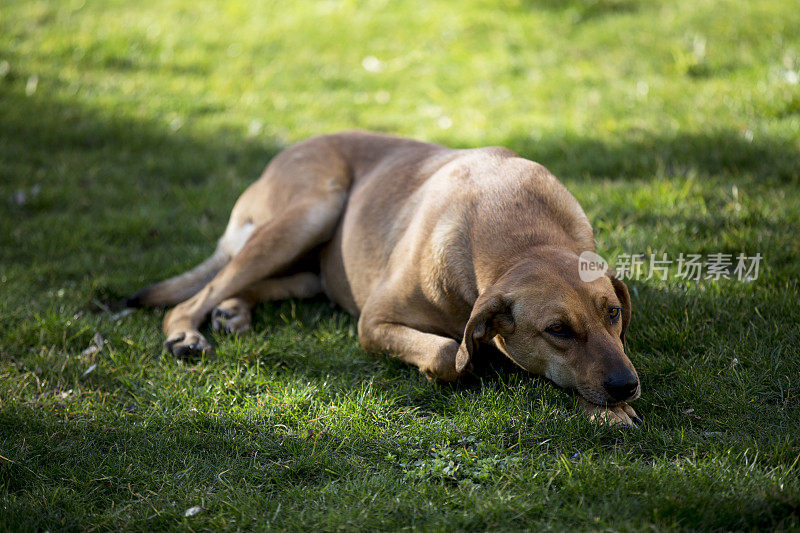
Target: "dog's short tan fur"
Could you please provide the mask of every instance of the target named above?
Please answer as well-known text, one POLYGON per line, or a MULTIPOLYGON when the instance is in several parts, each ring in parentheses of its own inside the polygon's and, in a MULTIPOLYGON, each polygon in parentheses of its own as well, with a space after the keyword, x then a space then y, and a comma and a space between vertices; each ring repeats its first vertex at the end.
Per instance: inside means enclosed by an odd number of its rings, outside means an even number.
POLYGON ((366 132, 347 132, 308 139, 280 153, 236 202, 227 228, 213 256, 193 270, 138 292, 130 301, 131 305, 174 305, 163 320, 169 349, 176 355, 192 355, 211 348, 197 329, 210 313, 214 329, 240 331, 249 328, 251 306, 263 300, 311 296, 321 291, 358 318, 358 334, 365 350, 390 353, 416 366, 429 378, 452 382, 465 372, 479 343, 491 341, 519 366, 579 392, 593 416, 628 424, 639 420, 626 402, 639 396, 638 376, 624 351, 623 340, 630 317, 630 303, 626 286, 610 274, 588 284, 578 278, 578 255, 594 249, 593 231, 577 200, 542 166, 497 147, 462 150, 366 132))

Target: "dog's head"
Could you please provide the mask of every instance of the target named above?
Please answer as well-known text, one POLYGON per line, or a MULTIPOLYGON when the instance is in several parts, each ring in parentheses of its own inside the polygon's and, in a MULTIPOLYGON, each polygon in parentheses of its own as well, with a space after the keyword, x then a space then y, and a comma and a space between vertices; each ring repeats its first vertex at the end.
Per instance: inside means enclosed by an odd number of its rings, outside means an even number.
POLYGON ((638 398, 640 391, 638 376, 625 351, 625 334, 632 314, 627 287, 610 272, 590 282, 581 281, 578 271, 578 256, 570 252, 553 248, 517 263, 481 294, 474 305, 456 361, 457 371, 462 372, 469 363, 478 344, 495 338, 497 346, 519 366, 533 373, 545 376, 561 387, 574 389, 589 402, 601 405, 614 405, 638 398))

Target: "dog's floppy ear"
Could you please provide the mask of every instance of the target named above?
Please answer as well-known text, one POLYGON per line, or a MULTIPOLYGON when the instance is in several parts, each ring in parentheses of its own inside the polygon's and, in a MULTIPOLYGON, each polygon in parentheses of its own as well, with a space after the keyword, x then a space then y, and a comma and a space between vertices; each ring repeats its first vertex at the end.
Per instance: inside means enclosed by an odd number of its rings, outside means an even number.
POLYGON ((611 281, 616 294, 622 306, 622 328, 620 336, 623 343, 623 347, 626 347, 625 335, 631 319, 631 303, 629 293, 626 285, 613 274, 610 270, 607 274, 611 281))
POLYGON ((471 361, 479 343, 491 340, 498 334, 511 334, 514 329, 514 321, 510 307, 510 301, 508 297, 496 291, 489 289, 476 300, 465 330, 463 339, 456 358, 456 372, 463 372, 471 361))

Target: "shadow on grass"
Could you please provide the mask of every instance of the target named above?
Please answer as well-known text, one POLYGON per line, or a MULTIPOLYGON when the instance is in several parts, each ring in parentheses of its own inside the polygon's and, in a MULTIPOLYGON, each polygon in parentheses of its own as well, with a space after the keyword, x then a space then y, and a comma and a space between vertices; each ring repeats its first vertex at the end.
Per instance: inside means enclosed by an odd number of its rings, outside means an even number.
POLYGON ((225 493, 241 490, 245 494, 258 493, 262 506, 271 504, 272 497, 294 486, 320 486, 342 477, 357 466, 350 463, 353 450, 335 455, 343 446, 329 437, 291 434, 255 420, 185 414, 174 417, 142 416, 123 413, 90 420, 59 415, 21 406, 0 410, 0 442, 4 443, 4 451, 16 459, 0 460, 0 502, 5 498, 5 511, 16 510, 7 517, 23 521, 11 528, 44 529, 58 525, 69 529, 89 527, 105 520, 125 522, 147 520, 149 528, 173 524, 181 519, 186 508, 225 493), (42 505, 15 508, 14 502, 25 502, 28 496, 41 498, 42 505), (153 503, 162 510, 152 516, 153 503), (137 505, 148 499, 151 505, 137 505))
POLYGON ((583 22, 611 15, 631 13, 637 12, 643 7, 648 7, 637 0, 560 0, 522 0, 520 4, 521 9, 555 11, 559 12, 568 10, 574 12, 573 22, 583 22))
MULTIPOLYGON (((794 304, 798 294, 797 284, 777 295, 756 286, 732 282, 721 285, 674 287, 664 288, 632 283, 634 318, 628 337, 628 352, 643 382, 643 396, 634 405, 649 427, 659 431, 677 431, 723 433, 737 439, 754 438, 766 445, 781 437, 782 432, 762 432, 764 426, 782 428, 798 409, 788 392, 785 377, 796 372, 797 364, 785 351, 800 340, 800 334, 794 326, 800 318, 794 304), (769 315, 756 314, 753 309, 764 306, 764 297, 769 298, 769 315)), ((549 394, 554 386, 545 379, 522 371, 492 346, 483 346, 478 354, 474 372, 458 382, 434 387, 427 385, 414 368, 383 355, 367 355, 354 350, 355 339, 350 340, 350 353, 339 357, 336 345, 326 346, 324 342, 302 345, 313 357, 272 349, 260 356, 262 363, 272 367, 279 366, 288 379, 319 384, 343 392, 368 385, 377 387, 410 408, 425 410, 443 417, 457 416, 464 396, 479 399, 483 390, 531 384, 526 405, 536 401, 537 395, 546 395, 549 401, 569 410, 574 402, 569 394, 549 394)), ((294 332, 309 338, 316 327, 328 332, 326 322, 355 320, 319 300, 297 304, 295 328, 278 334, 287 339, 294 332)), ((253 330, 269 336, 280 329, 278 315, 287 314, 293 303, 267 303, 258 314, 253 330)))
POLYGON ((749 140, 737 132, 724 130, 699 134, 684 133, 671 136, 653 135, 647 138, 629 139, 623 138, 612 144, 590 138, 570 135, 537 141, 523 137, 507 139, 506 145, 523 156, 542 163, 556 175, 565 178, 615 178, 633 181, 656 179, 660 176, 682 176, 696 174, 706 177, 720 175, 745 182, 796 182, 800 176, 800 147, 787 140, 771 137, 759 137, 749 140))
MULTIPOLYGON (((272 140, 244 136, 243 132, 220 129, 199 133, 187 127, 172 132, 167 124, 113 115, 113 111, 89 109, 65 98, 48 99, 40 93, 27 97, 19 85, 0 85, 5 111, 0 116, 0 154, 6 163, 0 173, 6 183, 24 184, 31 176, 21 179, 13 170, 26 164, 46 170, 60 154, 69 153, 78 158, 103 154, 102 168, 92 169, 107 178, 101 185, 110 187, 118 184, 112 178, 120 174, 142 192, 171 183, 190 186, 205 182, 222 168, 231 167, 251 181, 259 175, 265 163, 282 148, 272 140)), ((721 130, 701 134, 691 133, 625 138, 613 143, 573 134, 536 140, 526 137, 510 137, 503 144, 523 156, 539 161, 559 176, 579 178, 619 178, 629 180, 645 180, 657 178, 659 174, 682 175, 694 172, 704 175, 718 174, 761 180, 796 181, 800 174, 800 148, 789 140, 764 136, 749 140, 740 132, 721 130)), ((71 185, 86 187, 95 183, 91 176, 77 175, 71 185)))
MULTIPOLYGON (((255 179, 280 146, 269 139, 247 137, 242 131, 191 129, 191 122, 174 132, 166 123, 137 119, 124 111, 89 109, 65 97, 50 98, 43 91, 26 97, 21 81, 4 81, 0 88, 5 110, 0 116, 0 202, 12 215, 0 224, 0 257, 9 264, 34 265, 47 271, 42 277, 51 285, 66 277, 80 278, 88 273, 83 266, 90 255, 121 264, 123 254, 142 265, 139 282, 103 280, 100 271, 90 272, 98 280, 97 293, 89 299, 110 302, 127 295, 142 283, 179 273, 206 256, 223 228, 233 203, 244 188, 255 179), (27 236, 48 227, 66 232, 65 227, 74 221, 66 239, 50 242, 46 234, 34 242, 27 236), (58 269, 41 265, 40 258, 46 254, 58 260, 58 269), (32 222, 30 230, 11 225, 16 220, 32 222), (16 200, 18 190, 29 196, 22 206, 16 200), (131 249, 141 250, 142 256, 133 258, 131 249)), ((539 161, 563 178, 586 179, 614 178, 633 182, 675 175, 727 176, 740 182, 796 182, 800 173, 800 151, 790 141, 775 137, 758 137, 749 141, 737 131, 717 131, 704 134, 623 138, 614 143, 571 134, 535 141, 526 137, 508 138, 504 144, 524 156, 539 161)))
MULTIPOLYGON (((91 207, 101 204, 129 212, 111 231, 119 240, 115 248, 124 254, 157 248, 165 252, 147 257, 133 255, 129 261, 148 268, 149 281, 174 273, 184 270, 212 249, 214 236, 220 233, 235 198, 279 149, 278 143, 245 137, 241 132, 222 130, 200 132, 184 129, 173 132, 164 124, 82 107, 66 98, 47 99, 46 94, 25 95, 18 83, 0 87, 6 112, 0 114, 0 159, 7 163, 0 168, 5 196, 1 199, 15 215, 27 219, 43 218, 45 227, 54 212, 81 217, 86 224, 102 226, 108 211, 92 211, 91 207), (40 180, 44 183, 43 192, 23 205, 16 205, 12 198, 13 187, 29 187, 40 180), (183 255, 171 256, 168 252, 183 245, 185 239, 198 249, 189 260, 183 255), (216 176, 232 170, 235 178, 221 181, 216 176), (166 227, 170 232, 168 242, 162 237, 166 227)), ((662 174, 730 175, 743 180, 795 181, 800 173, 800 155, 796 146, 781 139, 764 137, 748 141, 737 132, 719 131, 706 134, 682 134, 609 144, 592 138, 568 136, 535 142, 528 138, 509 138, 505 144, 527 157, 541 161, 558 175, 587 179, 613 177, 634 181, 655 179, 662 174)), ((28 236, 10 231, 0 240, 4 245, 3 260, 31 265, 52 254, 54 243, 41 239, 22 243, 28 236)), ((122 284, 111 275, 107 284, 96 287, 89 300, 120 298, 140 287, 122 284)), ((322 317, 330 318, 340 311, 322 309, 322 317)), ((79 245, 93 248, 90 239, 79 245)), ((68 275, 56 269, 51 276, 68 275)), ((513 364, 503 372, 517 372, 513 364)), ((64 253, 82 252, 79 247, 64 253)))
MULTIPOLYGON (((82 419, 18 407, 0 410, 0 440, 14 459, 0 461, 0 484, 8 528, 38 529, 106 527, 110 529, 146 523, 148 529, 169 527, 182 520, 186 509, 201 504, 205 519, 238 520, 275 519, 282 504, 287 512, 279 523, 302 530, 297 520, 320 520, 314 514, 330 508, 338 515, 347 513, 347 507, 383 488, 431 521, 464 516, 446 502, 469 497, 459 489, 459 477, 436 476, 428 445, 358 432, 348 437, 319 433, 288 434, 265 419, 183 414, 177 416, 110 416, 82 419), (419 491, 439 501, 441 507, 432 507, 419 499, 419 491), (427 479, 404 478, 410 467, 427 474, 427 479)), ((726 458, 700 468, 687 461, 676 468, 663 467, 663 457, 653 453, 652 459, 658 466, 636 461, 637 451, 611 461, 574 459, 567 476, 558 465, 566 459, 562 453, 536 456, 534 469, 551 477, 546 487, 523 472, 505 474, 504 484, 486 483, 492 494, 483 504, 519 518, 519 511, 497 499, 493 491, 546 501, 556 510, 525 515, 522 523, 535 519, 576 521, 571 504, 579 498, 581 509, 600 509, 608 504, 619 506, 614 519, 668 525, 701 523, 712 529, 731 529, 797 522, 798 501, 766 481, 770 469, 762 462, 749 464, 744 460, 726 458), (598 478, 613 491, 598 490, 598 478), (632 460, 637 463, 631 468, 622 468, 632 460)), ((387 497, 371 508, 372 517, 396 508, 387 497)))
POLYGON ((139 284, 178 273, 207 256, 223 229, 235 199, 259 173, 280 147, 268 140, 250 138, 239 132, 221 128, 211 131, 186 125, 174 133, 166 123, 136 119, 129 110, 119 108, 120 116, 115 116, 113 109, 86 108, 66 98, 49 98, 41 91, 29 97, 16 84, 0 82, 0 99, 3 107, 0 122, 0 207, 8 216, 0 217, 0 260, 8 268, 16 268, 36 293, 92 277, 97 293, 87 298, 110 301, 130 294, 139 284))
MULTIPOLYGON (((82 107, 67 99, 49 99, 42 93, 27 97, 19 86, 0 86, 5 110, 0 116, 0 152, 3 199, 12 214, 24 220, 42 220, 39 229, 64 223, 65 218, 50 218, 54 213, 74 217, 90 227, 86 239, 60 253, 115 254, 130 254, 129 263, 145 268, 150 282, 185 269, 212 250, 214 237, 221 232, 235 198, 279 149, 277 143, 245 137, 241 132, 222 130, 199 132, 186 128, 172 132, 167 125, 82 107), (126 212, 106 234, 117 240, 107 247, 93 248, 91 234, 121 211, 126 212), (13 189, 29 187, 43 181, 42 193, 21 206, 12 199, 13 189), (196 249, 189 254, 171 253, 189 241, 196 249), (232 179, 218 179, 228 171, 235 173, 232 179), (170 243, 162 237, 168 229, 170 243), (147 250, 161 250, 146 257, 147 250)), ((525 156, 542 162, 558 175, 588 179, 612 177, 634 181, 655 179, 664 174, 728 175, 745 180, 795 181, 800 173, 800 153, 788 141, 766 137, 748 141, 737 132, 722 131, 705 134, 682 134, 609 144, 592 138, 569 136, 535 142, 527 138, 509 138, 505 144, 525 156)), ((34 239, 10 226, 1 238, 3 260, 28 265, 59 256, 58 245, 45 237, 34 239)), ((96 287, 89 300, 121 297, 139 288, 128 273, 124 282, 110 272, 106 284, 96 287)), ((50 274, 55 281, 71 275, 91 275, 91 270, 81 271, 92 259, 88 257, 68 270, 60 260, 50 274)), ((652 308, 644 313, 649 320, 658 321, 652 310, 665 306, 680 307, 680 303, 655 296, 652 308)), ((499 373, 492 368, 477 381, 504 373, 522 372, 501 359, 499 373)), ((337 372, 335 365, 308 373, 308 379, 315 379, 325 372, 337 372)), ((339 311, 322 307, 321 319, 332 319, 339 311)), ((715 296, 708 294, 707 309, 715 296)))
MULTIPOLYGON (((177 183, 183 186, 192 186, 205 182, 223 167, 231 167, 253 179, 259 175, 264 166, 281 148, 274 142, 245 136, 239 132, 222 129, 204 132, 182 130, 170 131, 169 124, 132 118, 127 110, 120 110, 125 116, 113 116, 113 111, 87 108, 65 98, 48 99, 38 94, 28 97, 20 92, 0 85, 4 111, 0 116, 0 155, 6 163, 0 170, 6 184, 27 184, 31 178, 41 177, 47 179, 46 169, 62 162, 59 157, 71 156, 78 164, 83 157, 102 167, 92 169, 91 175, 68 175, 68 186, 86 187, 94 185, 111 187, 130 183, 144 193, 153 188, 162 190, 165 183, 177 183), (25 164, 42 169, 35 176, 14 174, 16 168, 25 164), (104 178, 102 183, 93 176, 104 178)), ((126 197, 129 207, 136 197, 126 197)), ((5 196, 4 203, 12 200, 5 196)), ((47 205, 56 208, 64 206, 47 205)))

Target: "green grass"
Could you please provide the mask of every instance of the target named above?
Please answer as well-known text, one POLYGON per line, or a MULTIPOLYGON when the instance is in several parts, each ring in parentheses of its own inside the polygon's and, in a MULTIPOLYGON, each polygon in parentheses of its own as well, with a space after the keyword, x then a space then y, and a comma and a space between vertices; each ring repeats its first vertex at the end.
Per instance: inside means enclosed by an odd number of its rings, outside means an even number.
POLYGON ((792 1, 591 0, 206 2, 162 1, 3 0, 0 17, 0 530, 286 529, 298 531, 413 528, 423 530, 800 529, 800 293, 797 276, 800 247, 800 11, 792 1), (189 364, 162 353, 161 310, 118 316, 112 303, 146 284, 185 270, 209 254, 237 197, 279 149, 306 136, 353 127, 380 130, 463 147, 503 144, 551 168, 580 200, 595 227, 599 253, 761 253, 766 261, 756 282, 631 282, 634 315, 628 349, 643 381, 643 396, 633 404, 646 423, 637 431, 591 425, 564 392, 495 360, 458 386, 430 386, 414 369, 359 349, 354 320, 322 299, 262 305, 251 332, 238 338, 211 335, 217 355, 189 364), (98 353, 84 353, 97 332, 107 341, 98 353), (204 509, 194 517, 183 517, 193 505, 204 509))

